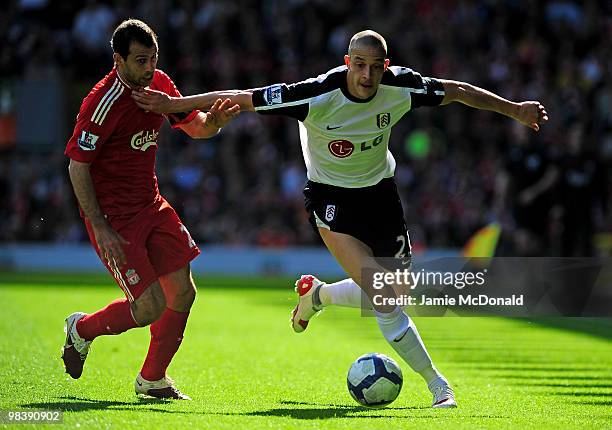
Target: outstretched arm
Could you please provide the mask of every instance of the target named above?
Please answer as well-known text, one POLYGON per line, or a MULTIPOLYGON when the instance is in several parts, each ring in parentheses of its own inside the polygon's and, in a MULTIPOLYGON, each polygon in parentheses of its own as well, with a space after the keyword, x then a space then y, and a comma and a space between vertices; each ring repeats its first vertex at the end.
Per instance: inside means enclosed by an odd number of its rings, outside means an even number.
POLYGON ((206 93, 183 97, 172 97, 163 92, 149 89, 138 90, 140 91, 133 90, 132 97, 138 106, 144 110, 162 114, 166 113, 187 112, 197 109, 207 111, 212 107, 217 100, 222 100, 229 99, 231 105, 239 105, 241 111, 254 111, 252 99, 252 90, 229 90, 206 93))
POLYGON ((211 108, 206 113, 200 112, 191 122, 178 126, 191 137, 195 139, 209 138, 216 135, 220 130, 223 127, 234 118, 238 116, 240 112, 240 107, 236 104, 230 107, 230 99, 223 100, 217 99, 211 108))
POLYGON ((548 115, 543 105, 537 101, 512 102, 491 92, 464 82, 445 80, 439 80, 444 84, 445 95, 441 105, 443 105, 453 102, 459 102, 475 108, 492 111, 508 116, 537 131, 539 130, 539 125, 548 121, 548 115))

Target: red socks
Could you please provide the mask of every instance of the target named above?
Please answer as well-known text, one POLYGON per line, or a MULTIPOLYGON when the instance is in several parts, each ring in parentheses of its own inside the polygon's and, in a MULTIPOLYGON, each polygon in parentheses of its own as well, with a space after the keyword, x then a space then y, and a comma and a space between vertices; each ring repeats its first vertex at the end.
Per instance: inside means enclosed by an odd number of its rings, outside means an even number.
MULTIPOLYGON (((190 312, 179 312, 166 308, 159 319, 150 325, 151 339, 148 353, 141 371, 141 376, 148 381, 155 381, 164 377, 168 366, 180 346, 188 317, 190 312)), ((127 299, 119 299, 112 302, 104 308, 92 314, 87 315, 77 322, 77 331, 81 337, 88 341, 92 340, 101 335, 116 335, 138 326, 133 317, 130 309, 130 305, 127 299)))
POLYGON ((131 313, 129 301, 125 299, 118 299, 112 302, 104 308, 92 314, 87 315, 77 322, 76 327, 78 334, 87 341, 90 341, 101 335, 116 335, 138 326, 131 313))
POLYGON ((157 381, 165 376, 166 370, 179 347, 182 341, 184 332, 189 314, 189 312, 178 312, 167 307, 160 318, 150 326, 151 338, 149 349, 141 371, 141 376, 148 381, 157 381))

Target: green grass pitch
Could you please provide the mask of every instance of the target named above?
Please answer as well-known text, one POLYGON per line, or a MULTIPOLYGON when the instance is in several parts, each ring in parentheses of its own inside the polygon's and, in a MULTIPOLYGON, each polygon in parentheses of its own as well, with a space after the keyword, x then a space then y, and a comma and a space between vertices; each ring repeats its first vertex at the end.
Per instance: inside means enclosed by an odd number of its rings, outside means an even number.
POLYGON ((73 311, 93 312, 121 294, 108 275, 21 275, 0 273, 0 298, 3 308, 0 320, 0 410, 64 410, 64 426, 83 429, 122 428, 306 429, 417 428, 421 429, 528 428, 612 428, 612 326, 609 320, 564 319, 534 320, 494 318, 414 318, 435 362, 454 386, 460 408, 453 410, 432 410, 426 386, 391 349, 382 338, 373 319, 360 317, 358 309, 328 308, 301 334, 294 334, 289 325, 289 316, 295 300, 290 280, 275 278, 198 278, 199 294, 190 318, 182 346, 169 369, 179 388, 194 398, 192 402, 141 401, 134 395, 133 382, 147 350, 149 329, 136 329, 118 336, 101 337, 94 342, 81 379, 76 382, 64 374, 60 357, 64 318, 73 311), (350 363, 365 352, 382 352, 399 361, 404 373, 404 387, 398 399, 387 408, 372 411, 358 406, 347 392, 345 379, 350 363))

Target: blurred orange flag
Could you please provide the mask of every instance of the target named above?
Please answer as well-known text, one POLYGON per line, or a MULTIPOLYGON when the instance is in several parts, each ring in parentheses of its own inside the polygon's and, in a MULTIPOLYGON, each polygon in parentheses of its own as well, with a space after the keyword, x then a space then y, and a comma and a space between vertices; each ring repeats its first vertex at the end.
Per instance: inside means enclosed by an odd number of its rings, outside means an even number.
POLYGON ((494 256, 501 231, 500 223, 494 222, 477 231, 468 241, 461 251, 461 255, 464 257, 469 258, 481 257, 490 258, 494 256))

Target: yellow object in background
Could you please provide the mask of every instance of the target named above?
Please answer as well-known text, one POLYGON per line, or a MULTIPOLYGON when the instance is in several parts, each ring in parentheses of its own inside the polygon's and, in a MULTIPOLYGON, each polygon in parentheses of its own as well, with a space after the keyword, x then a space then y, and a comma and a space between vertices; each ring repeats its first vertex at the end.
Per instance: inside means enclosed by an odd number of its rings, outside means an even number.
POLYGON ((493 222, 477 231, 468 241, 461 251, 461 256, 469 258, 482 257, 489 258, 493 257, 498 243, 501 231, 501 227, 499 223, 493 222))

